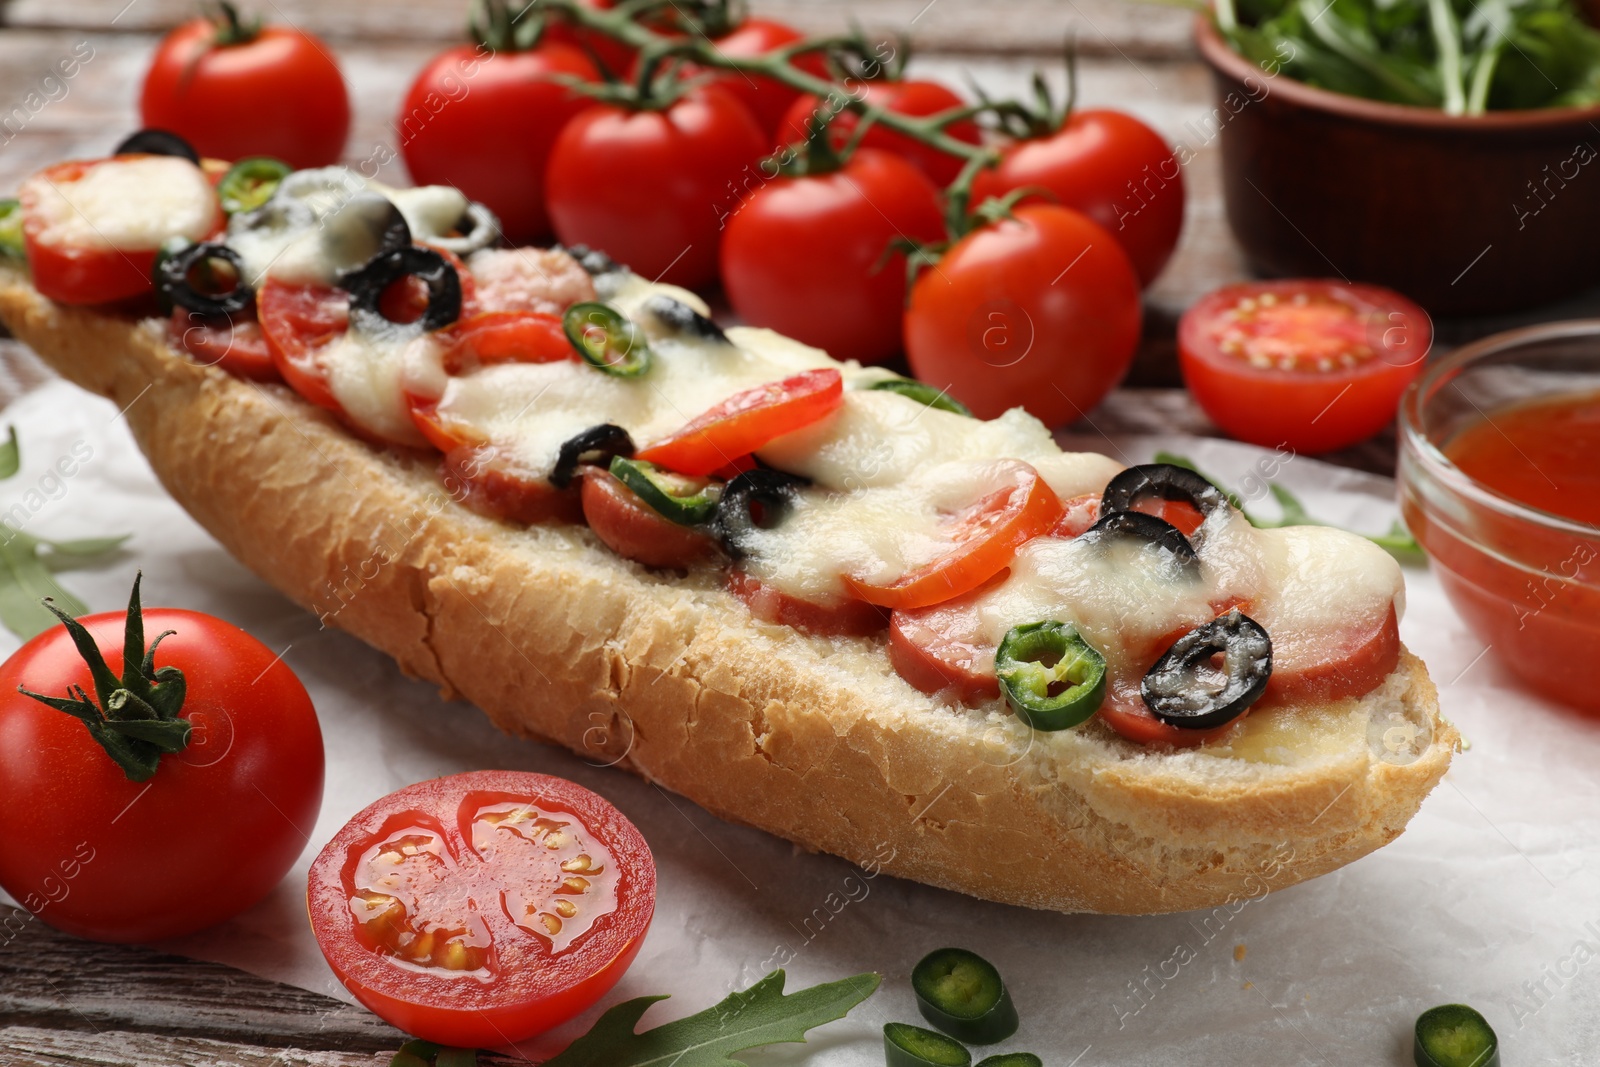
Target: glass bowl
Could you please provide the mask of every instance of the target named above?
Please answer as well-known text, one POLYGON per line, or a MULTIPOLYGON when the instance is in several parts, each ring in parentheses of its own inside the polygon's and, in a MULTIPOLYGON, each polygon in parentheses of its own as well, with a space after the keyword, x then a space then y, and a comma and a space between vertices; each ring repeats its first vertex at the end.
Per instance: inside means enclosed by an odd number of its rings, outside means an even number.
POLYGON ((1425 549, 1451 603, 1501 662, 1539 694, 1595 715, 1600 713, 1600 530, 1593 525, 1532 507, 1469 476, 1446 455, 1457 436, 1516 405, 1557 398, 1589 398, 1600 406, 1600 319, 1547 324, 1503 333, 1463 347, 1427 369, 1402 398, 1400 413, 1399 495, 1404 521, 1425 549))

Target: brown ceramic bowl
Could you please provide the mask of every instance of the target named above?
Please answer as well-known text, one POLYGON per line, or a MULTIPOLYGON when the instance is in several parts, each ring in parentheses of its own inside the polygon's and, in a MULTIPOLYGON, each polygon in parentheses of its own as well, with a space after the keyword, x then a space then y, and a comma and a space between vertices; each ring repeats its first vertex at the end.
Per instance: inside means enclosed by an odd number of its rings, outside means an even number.
POLYGON ((1195 31, 1200 52, 1213 72, 1219 102, 1206 131, 1220 136, 1226 209, 1231 228, 1254 269, 1268 275, 1337 276, 1394 287, 1437 315, 1459 316, 1507 312, 1535 307, 1600 284, 1600 107, 1502 111, 1480 116, 1449 116, 1440 110, 1385 103, 1334 93, 1267 72, 1232 50, 1205 15, 1199 15, 1195 31))

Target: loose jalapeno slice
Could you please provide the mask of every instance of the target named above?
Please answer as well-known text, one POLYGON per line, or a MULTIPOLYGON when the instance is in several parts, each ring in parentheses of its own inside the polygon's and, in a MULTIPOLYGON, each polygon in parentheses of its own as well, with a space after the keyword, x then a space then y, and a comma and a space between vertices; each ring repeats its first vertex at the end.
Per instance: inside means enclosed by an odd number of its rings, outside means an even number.
MULTIPOLYGON (((911 978, 919 1009, 924 1018, 946 1034, 971 1044, 994 1044, 1016 1033, 1019 1020, 1014 1005, 997 969, 975 953, 959 948, 942 948, 927 955, 914 967, 911 978)), ((1088 650, 1100 664, 1099 675, 1103 692, 1104 662, 1093 650, 1088 650)))
POLYGON ((1043 1060, 1035 1054, 1023 1052, 1000 1054, 984 1058, 975 1067, 1043 1067, 1043 1060))
POLYGON ((958 1042, 934 1031, 903 1023, 887 1023, 883 1029, 886 1061, 886 1067, 970 1067, 972 1061, 969 1051, 958 1042))
POLYGON ((728 339, 722 329, 713 321, 682 301, 658 293, 649 299, 644 306, 659 322, 681 334, 726 344, 728 339))
POLYGON ((586 363, 607 374, 627 378, 638 377, 649 369, 652 354, 639 327, 611 306, 594 302, 580 302, 569 307, 563 317, 563 329, 573 347, 586 363))
POLYGON ((201 156, 187 140, 172 132, 156 128, 146 128, 137 131, 126 138, 113 149, 113 155, 140 154, 171 156, 186 159, 199 166, 201 156))
POLYGON ((1187 502, 1205 517, 1230 506, 1224 493, 1208 480, 1193 470, 1166 463, 1152 463, 1127 468, 1110 480, 1102 496, 1101 514, 1132 511, 1139 502, 1153 497, 1171 501, 1187 502))
POLYGON ((1195 628, 1176 641, 1148 671, 1141 682, 1142 699, 1158 719, 1178 728, 1209 729, 1223 726, 1244 713, 1265 691, 1272 672, 1272 647, 1269 635, 1258 623, 1236 610, 1195 628), (1220 669, 1212 663, 1219 654, 1222 658, 1220 669))
POLYGON ((221 206, 228 217, 240 212, 255 210, 263 205, 273 196, 282 180, 292 172, 290 165, 273 157, 260 156, 247 158, 236 163, 228 170, 216 188, 221 206))
POLYGON ((737 560, 745 554, 751 534, 757 529, 769 529, 779 525, 792 507, 795 493, 808 481, 802 477, 764 468, 754 468, 737 476, 724 487, 715 518, 717 533, 729 555, 737 560))
POLYGON ((579 465, 587 455, 606 465, 617 456, 631 456, 637 449, 629 433, 622 427, 612 424, 599 424, 575 435, 561 445, 556 463, 547 479, 558 489, 565 489, 570 485, 579 465))
POLYGON ((1037 730, 1054 731, 1078 726, 1097 711, 1105 698, 1106 668, 1104 657, 1084 640, 1073 625, 1052 621, 1044 621, 1013 627, 1004 638, 996 654, 996 674, 1003 694, 1018 717, 1037 730))
POLYGON ((243 261, 237 252, 224 243, 203 242, 174 248, 163 247, 154 264, 154 282, 163 305, 173 304, 202 315, 219 317, 238 313, 249 307, 254 297, 253 289, 245 282, 243 261), (206 271, 221 291, 196 288, 192 279, 199 271, 206 271), (232 278, 226 279, 210 268, 217 261, 231 268, 232 278))
POLYGON ((352 326, 368 331, 394 330, 419 333, 441 329, 459 319, 462 307, 462 292, 460 279, 453 265, 437 251, 417 246, 408 246, 379 253, 361 268, 341 276, 339 286, 350 293, 350 317, 352 326), (428 304, 421 317, 413 323, 396 323, 386 317, 382 309, 382 294, 392 284, 407 276, 415 276, 427 286, 428 304))
POLYGON ((971 411, 944 391, 917 380, 906 378, 890 378, 875 382, 869 386, 870 389, 897 393, 932 408, 972 418, 971 411))
POLYGON ((1415 1023, 1414 1060, 1416 1067, 1499 1067, 1498 1042, 1496 1034, 1485 1018, 1469 1005, 1448 1004, 1431 1008, 1420 1015, 1415 1023))
POLYGON ((609 470, 651 508, 672 522, 687 526, 701 525, 714 518, 723 488, 721 483, 702 478, 692 478, 665 471, 653 464, 617 455, 611 460, 609 470))
POLYGON ((19 259, 25 257, 25 247, 22 229, 22 215, 19 201, 14 198, 0 199, 0 255, 19 259))

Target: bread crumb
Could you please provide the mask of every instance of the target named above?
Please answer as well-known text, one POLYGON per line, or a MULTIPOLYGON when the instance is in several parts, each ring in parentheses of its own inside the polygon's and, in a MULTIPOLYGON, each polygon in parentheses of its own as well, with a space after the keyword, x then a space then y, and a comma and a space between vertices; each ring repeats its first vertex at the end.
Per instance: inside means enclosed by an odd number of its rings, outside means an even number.
POLYGON ((1246 981, 1241 988, 1247 990, 1254 989, 1254 984, 1250 981, 1246 981))
POLYGON ((1242 961, 1245 958, 1247 949, 1245 943, 1240 943, 1235 946, 1233 952, 1233 957, 1236 962, 1242 961))

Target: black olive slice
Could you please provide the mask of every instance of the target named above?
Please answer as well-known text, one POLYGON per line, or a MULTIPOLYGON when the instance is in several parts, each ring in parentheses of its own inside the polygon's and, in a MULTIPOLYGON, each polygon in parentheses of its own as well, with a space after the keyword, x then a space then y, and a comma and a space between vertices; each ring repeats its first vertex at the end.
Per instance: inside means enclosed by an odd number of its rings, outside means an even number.
POLYGON ((1205 517, 1230 506, 1227 498, 1220 489, 1195 471, 1171 464, 1153 463, 1126 468, 1109 482, 1102 496, 1101 514, 1131 511, 1141 501, 1153 498, 1190 503, 1205 517))
POLYGON ((193 146, 181 136, 166 130, 154 128, 146 128, 133 133, 116 146, 112 155, 137 154, 148 154, 182 158, 198 165, 201 158, 193 146))
POLYGON ((461 283, 455 268, 437 251, 417 246, 408 246, 380 253, 364 266, 340 277, 338 285, 350 293, 350 316, 353 327, 369 332, 400 331, 419 333, 441 329, 459 319, 462 307, 461 283), (427 286, 429 296, 427 308, 419 319, 412 323, 396 323, 384 316, 381 307, 381 295, 393 283, 407 276, 415 276, 427 286))
POLYGON ((1176 641, 1148 671, 1140 684, 1143 699, 1154 715, 1164 723, 1186 729, 1210 729, 1222 726, 1243 714, 1264 693, 1272 672, 1272 643, 1264 627, 1236 610, 1195 628, 1176 641), (1219 655, 1223 658, 1219 668, 1212 661, 1219 655))
POLYGON ((631 457, 637 449, 630 435, 623 427, 612 424, 600 424, 583 431, 564 442, 560 447, 556 463, 548 477, 551 484, 560 489, 565 489, 571 484, 580 463, 587 459, 605 465, 615 456, 631 457))
POLYGON ((204 316, 224 316, 241 312, 250 306, 255 294, 245 279, 244 265, 238 253, 225 244, 204 242, 188 246, 157 259, 155 270, 155 282, 158 292, 172 303, 204 316), (204 292, 196 289, 189 278, 196 268, 209 261, 222 261, 230 266, 235 276, 232 288, 222 293, 204 292))
POLYGON ((684 302, 662 294, 658 294, 649 298, 644 305, 645 309, 661 323, 679 333, 692 337, 724 343, 729 343, 726 335, 716 323, 684 302))
POLYGON ((376 193, 364 192, 352 197, 323 218, 320 242, 323 252, 337 273, 356 270, 383 253, 412 245, 412 234, 403 214, 390 200, 376 193))
POLYGON ((757 529, 770 529, 779 525, 791 509, 797 489, 810 483, 803 477, 771 469, 758 467, 741 473, 725 486, 714 520, 715 530, 729 555, 737 559, 745 554, 752 533, 757 529))
POLYGON ((596 276, 620 272, 624 268, 603 251, 581 244, 576 244, 563 248, 590 276, 596 276))
POLYGON ((1192 544, 1175 526, 1158 517, 1135 511, 1117 511, 1103 516, 1079 537, 1091 543, 1108 544, 1115 540, 1129 540, 1155 544, 1171 552, 1186 577, 1198 578, 1200 569, 1199 559, 1192 544))

